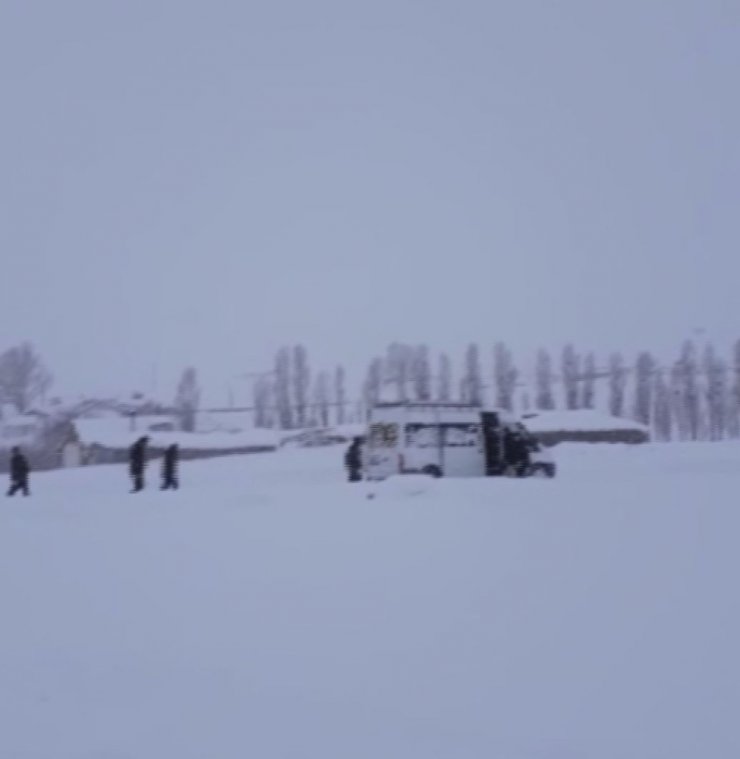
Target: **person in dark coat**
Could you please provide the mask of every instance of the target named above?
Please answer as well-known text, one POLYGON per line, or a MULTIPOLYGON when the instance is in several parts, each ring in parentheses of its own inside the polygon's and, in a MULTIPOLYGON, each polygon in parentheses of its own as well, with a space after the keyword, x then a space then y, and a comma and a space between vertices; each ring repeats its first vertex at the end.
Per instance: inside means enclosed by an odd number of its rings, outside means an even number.
POLYGON ((530 474, 531 462, 531 451, 529 442, 527 439, 526 435, 521 432, 517 432, 516 434, 518 453, 518 457, 517 475, 520 477, 525 477, 530 474))
POLYGON ((362 451, 361 453, 362 438, 356 437, 346 451, 344 463, 348 473, 349 482, 358 482, 362 480, 362 451))
POLYGON ((161 490, 173 489, 177 490, 179 486, 178 474, 179 449, 177 444, 173 444, 168 447, 164 453, 162 468, 162 483, 161 490))
POLYGON ((13 447, 10 462, 10 473, 11 483, 7 495, 11 497, 21 490, 24 496, 29 496, 29 476, 30 468, 26 458, 18 447, 13 447))
POLYGON ((130 472, 133 482, 133 493, 143 490, 145 486, 144 476, 147 460, 147 453, 148 437, 142 437, 131 446, 129 453, 129 464, 130 472))
POLYGON ((506 429, 503 436, 504 450, 504 454, 507 468, 519 477, 524 477, 528 473, 530 462, 530 454, 527 442, 522 434, 516 430, 506 429))

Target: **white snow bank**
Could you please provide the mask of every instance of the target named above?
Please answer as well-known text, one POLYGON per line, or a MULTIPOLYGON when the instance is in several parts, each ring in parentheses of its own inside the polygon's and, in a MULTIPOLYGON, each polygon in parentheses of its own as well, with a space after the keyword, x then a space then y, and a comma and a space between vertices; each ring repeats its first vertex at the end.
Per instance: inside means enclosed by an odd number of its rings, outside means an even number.
POLYGON ((100 467, 35 475, 32 499, 6 501, 0 511, 0 715, 0 757, 31 759, 242 759, 248 755, 265 759, 659 759, 736 759, 740 754, 740 656, 740 605, 737 601, 740 463, 738 445, 563 447, 562 477, 546 481, 504 479, 430 480, 424 494, 410 495, 399 477, 374 501, 366 498, 370 484, 346 485, 337 449, 284 451, 268 457, 242 457, 184 464, 182 491, 129 496, 125 467, 100 467))
POLYGON ((617 430, 638 430, 648 432, 648 428, 644 425, 634 421, 612 416, 608 414, 590 409, 542 411, 524 413, 522 419, 525 425, 532 433, 543 432, 578 431, 589 432, 599 432, 617 430))
MULTIPOLYGON (((231 433, 227 432, 189 433, 178 431, 152 431, 151 427, 158 423, 143 423, 138 419, 136 428, 132 430, 130 420, 122 417, 121 418, 84 419, 76 421, 75 425, 82 443, 86 445, 96 444, 104 447, 118 449, 128 447, 137 439, 145 435, 150 438, 150 445, 157 448, 176 443, 183 449, 198 450, 211 450, 256 447, 276 447, 279 441, 277 433, 271 430, 257 429, 231 433)), ((172 419, 163 417, 167 422, 172 419)))
POLYGON ((371 483, 367 483, 369 497, 374 497, 378 496, 385 497, 412 496, 419 496, 428 494, 434 486, 435 482, 434 478, 424 475, 408 474, 410 475, 393 475, 382 481, 371 483))

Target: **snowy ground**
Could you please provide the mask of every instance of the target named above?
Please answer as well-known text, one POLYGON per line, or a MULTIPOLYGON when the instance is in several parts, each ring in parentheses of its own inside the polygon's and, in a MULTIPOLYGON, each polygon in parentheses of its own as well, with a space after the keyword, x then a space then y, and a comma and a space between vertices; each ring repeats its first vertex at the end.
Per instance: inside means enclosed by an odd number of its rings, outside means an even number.
POLYGON ((126 494, 125 468, 103 467, 37 475, 32 499, 3 502, 0 512, 0 759, 614 759, 736 759, 740 754, 740 548, 740 445, 558 448, 562 475, 555 481, 470 480, 421 481, 415 478, 382 485, 370 501, 367 487, 341 483, 337 450, 295 451, 186 464, 181 493, 126 494))

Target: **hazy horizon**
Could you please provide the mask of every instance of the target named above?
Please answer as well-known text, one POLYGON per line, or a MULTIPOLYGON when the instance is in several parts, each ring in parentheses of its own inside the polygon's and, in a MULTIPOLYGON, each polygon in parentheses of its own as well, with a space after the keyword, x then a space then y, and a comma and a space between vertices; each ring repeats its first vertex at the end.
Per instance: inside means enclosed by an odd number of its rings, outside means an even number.
POLYGON ((268 369, 279 346, 304 342, 317 369, 344 361, 356 382, 369 359, 395 340, 449 350, 458 362, 467 341, 479 341, 487 362, 492 343, 504 339, 524 365, 541 345, 554 351, 567 342, 598 351, 649 349, 664 357, 675 355, 684 337, 712 338, 723 352, 736 337, 740 155, 740 115, 735 82, 740 63, 740 8, 725 2, 586 3, 386 2, 359 5, 320 0, 314 3, 5 2, 0 9, 0 75, 5 107, 0 129, 0 239, 5 287, 0 303, 0 350, 30 339, 55 374, 57 393, 116 393, 153 388, 167 399, 185 365, 198 368, 210 403, 223 403, 238 374, 268 369))

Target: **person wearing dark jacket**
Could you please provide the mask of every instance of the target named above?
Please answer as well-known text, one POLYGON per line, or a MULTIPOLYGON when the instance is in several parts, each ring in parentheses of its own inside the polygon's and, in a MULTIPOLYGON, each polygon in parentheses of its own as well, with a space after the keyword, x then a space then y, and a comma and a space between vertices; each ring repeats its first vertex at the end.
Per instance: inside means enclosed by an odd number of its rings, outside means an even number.
POLYGON ((10 473, 11 483, 7 495, 11 497, 21 490, 24 496, 29 496, 29 476, 30 468, 26 458, 18 447, 13 447, 10 462, 10 473))
POLYGON ((527 475, 530 463, 530 454, 528 445, 524 437, 519 431, 507 429, 504 433, 504 448, 506 464, 510 471, 518 477, 523 477, 527 475))
POLYGON ((344 463, 348 473, 349 482, 358 482, 362 480, 362 462, 361 447, 362 441, 359 437, 354 439, 346 451, 344 463))
POLYGON ((168 447, 164 453, 162 468, 162 483, 161 490, 173 489, 177 490, 179 486, 178 474, 179 449, 177 444, 173 444, 168 447))
POLYGON ((530 446, 524 434, 518 432, 516 436, 517 441, 518 457, 517 476, 521 477, 525 477, 530 474, 531 460, 530 446))
POLYGON ((148 437, 142 437, 135 443, 131 447, 129 451, 129 462, 130 474, 133 481, 133 493, 143 490, 145 486, 144 476, 147 460, 147 453, 148 437))

